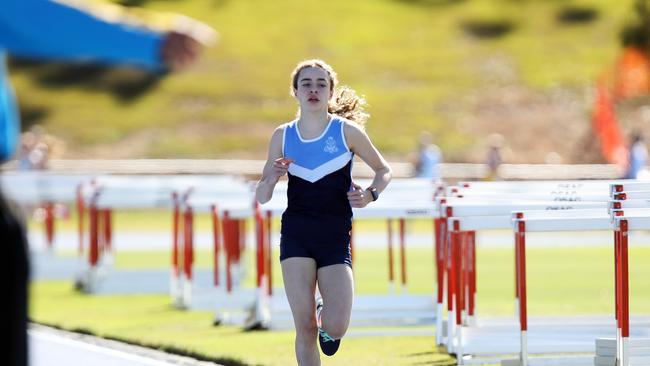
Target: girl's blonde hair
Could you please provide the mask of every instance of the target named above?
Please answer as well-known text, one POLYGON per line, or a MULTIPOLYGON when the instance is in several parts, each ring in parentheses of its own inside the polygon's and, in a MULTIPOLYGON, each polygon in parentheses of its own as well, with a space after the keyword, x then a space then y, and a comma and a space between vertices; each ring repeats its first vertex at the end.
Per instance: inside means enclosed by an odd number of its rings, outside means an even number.
POLYGON ((319 59, 304 60, 298 64, 293 71, 291 76, 292 82, 290 93, 295 97, 298 86, 298 80, 300 72, 307 67, 315 67, 323 69, 329 75, 330 90, 334 93, 328 104, 328 112, 337 115, 355 122, 363 126, 369 117, 369 115, 364 109, 366 105, 365 99, 357 94, 353 89, 347 86, 343 86, 337 87, 338 82, 337 75, 331 66, 319 59))

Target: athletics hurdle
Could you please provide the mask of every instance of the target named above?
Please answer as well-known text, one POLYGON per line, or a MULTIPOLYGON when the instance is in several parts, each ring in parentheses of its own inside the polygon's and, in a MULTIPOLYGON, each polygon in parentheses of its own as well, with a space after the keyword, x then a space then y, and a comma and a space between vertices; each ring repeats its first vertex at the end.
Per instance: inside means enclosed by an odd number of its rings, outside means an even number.
MULTIPOLYGON (((271 292, 269 249, 264 241, 267 231, 266 224, 256 226, 257 256, 257 285, 253 292, 239 288, 239 282, 245 268, 240 265, 246 242, 246 220, 252 218, 258 223, 261 218, 259 211, 254 209, 251 185, 240 180, 223 176, 219 181, 193 183, 192 191, 185 203, 185 207, 192 207, 192 213, 209 212, 211 216, 214 253, 213 260, 214 267, 213 282, 217 294, 211 293, 209 299, 202 296, 203 305, 209 300, 215 309, 214 325, 223 324, 241 324, 247 329, 265 329, 268 323, 267 306, 261 306, 268 303, 268 297, 271 292)), ((206 291, 200 291, 201 295, 207 295, 206 291)), ((185 300, 186 307, 191 305, 185 300)))
POLYGON ((29 172, 4 172, 0 178, 0 186, 8 199, 13 201, 26 210, 36 209, 36 216, 38 220, 43 222, 45 247, 49 252, 53 251, 56 238, 56 219, 63 216, 67 206, 75 202, 75 187, 81 182, 88 179, 88 175, 74 174, 70 175, 39 171, 29 172))
POLYGON ((617 349, 616 364, 629 366, 628 354, 629 320, 628 297, 627 254, 627 242, 628 222, 633 219, 639 228, 650 227, 650 211, 646 209, 629 209, 624 212, 620 210, 614 210, 608 214, 602 214, 600 210, 591 212, 592 214, 581 213, 579 217, 558 217, 558 213, 545 217, 539 213, 521 212, 515 214, 514 224, 516 243, 518 248, 517 263, 518 291, 520 299, 519 314, 521 338, 519 362, 507 362, 508 365, 528 365, 527 329, 526 274, 526 232, 559 231, 613 230, 615 234, 615 279, 616 287, 615 304, 617 324, 617 349), (632 216, 623 216, 628 213, 632 216))
POLYGON ((597 340, 597 354, 595 360, 596 364, 603 363, 616 363, 622 365, 650 364, 650 353, 645 348, 650 347, 650 339, 637 339, 632 342, 630 341, 629 318, 628 253, 628 231, 650 229, 650 183, 644 182, 626 182, 610 185, 610 193, 613 199, 610 206, 612 210, 616 228, 614 237, 615 259, 615 316, 617 323, 617 336, 615 342, 615 351, 614 356, 608 353, 600 354, 600 348, 607 348, 606 342, 604 347, 599 347, 599 340, 602 344, 608 340, 603 339, 597 340))
MULTIPOLYGON (((175 302, 185 308, 192 306, 192 271, 194 251, 193 228, 194 215, 198 213, 209 213, 212 226, 213 268, 212 283, 215 288, 219 288, 224 282, 226 294, 232 294, 234 282, 239 280, 241 269, 239 265, 241 255, 245 242, 245 225, 244 220, 252 216, 253 211, 250 206, 251 196, 250 186, 233 177, 223 176, 214 177, 186 177, 174 179, 173 185, 184 188, 183 199, 179 201, 180 192, 175 192, 177 210, 184 218, 182 231, 176 224, 172 235, 180 237, 175 242, 175 252, 183 253, 184 260, 174 259, 175 265, 182 265, 185 277, 178 291, 173 292, 172 296, 176 295, 175 302), (221 281, 224 276, 226 281, 221 281), (220 273, 223 269, 224 275, 220 273)), ((214 321, 215 325, 220 323, 224 320, 217 314, 214 321)), ((179 213, 175 213, 173 217, 178 217, 179 213)))
MULTIPOLYGON (((521 209, 558 210, 584 211, 575 207, 600 207, 604 213, 606 209, 606 203, 576 203, 569 205, 552 201, 547 202, 525 203, 520 204, 507 202, 502 202, 490 204, 452 204, 445 210, 455 216, 448 217, 449 227, 449 251, 455 255, 449 257, 451 271, 449 271, 448 280, 445 284, 452 289, 450 299, 451 303, 447 328, 449 332, 446 343, 450 353, 462 353, 463 338, 461 327, 475 324, 469 316, 476 314, 470 311, 474 305, 476 290, 475 251, 474 242, 468 233, 487 230, 510 229, 512 224, 510 214, 511 210, 521 209), (474 215, 478 213, 485 214, 480 216, 474 215)), ((517 308, 517 295, 515 295, 515 308, 517 308)), ((438 323, 442 322, 442 318, 438 323)))
MULTIPOLYGON (((643 207, 643 202, 640 201, 648 198, 648 192, 632 191, 627 196, 635 198, 637 199, 634 201, 617 201, 606 203, 612 208, 618 209, 625 208, 626 213, 633 213, 634 211, 629 208, 643 207)), ((566 195, 560 196, 560 199, 564 200, 565 204, 572 205, 583 204, 587 204, 587 202, 578 202, 584 198, 577 194, 578 192, 573 195, 566 195)), ((591 186, 601 191, 603 183, 611 183, 608 181, 604 182, 587 182, 587 184, 581 184, 580 187, 591 186)), ((580 212, 575 210, 573 213, 553 212, 555 216, 572 215, 580 212)), ((594 199, 603 196, 600 192, 586 197, 586 199, 594 199)), ((598 208, 598 213, 594 216, 598 216, 608 212, 607 208, 598 208)), ((535 211, 528 213, 529 218, 536 215, 535 211)), ((496 195, 492 194, 491 199, 497 200, 496 195)), ((595 203, 599 206, 602 207, 602 202, 600 203, 595 203)), ((630 185, 632 183, 625 181, 626 184, 630 185)), ((640 189, 637 185, 634 189, 640 189)), ((584 216, 585 212, 580 213, 584 216)), ((624 194, 621 198, 626 197, 624 194)), ((441 210, 441 212, 445 212, 445 210, 441 210)))
POLYGON ((79 240, 80 252, 83 252, 84 235, 83 230, 83 219, 86 207, 89 221, 88 246, 89 246, 87 267, 83 269, 76 280, 77 287, 86 292, 94 292, 100 278, 112 264, 112 210, 141 208, 166 207, 170 206, 171 189, 166 188, 159 178, 155 177, 109 176, 101 176, 93 179, 91 183, 83 185, 77 192, 78 205, 80 209, 79 240), (100 273, 99 266, 104 268, 100 273))
MULTIPOLYGON (((480 184, 484 189, 474 189, 472 193, 459 187, 450 188, 460 198, 448 197, 439 199, 439 204, 445 199, 445 206, 440 209, 444 219, 450 221, 441 230, 442 241, 444 260, 439 266, 445 273, 445 281, 438 287, 446 286, 448 318, 446 327, 442 316, 438 316, 437 325, 438 344, 446 343, 449 353, 455 352, 453 339, 462 347, 462 335, 454 335, 455 328, 460 329, 462 319, 466 319, 461 309, 466 309, 470 315, 473 304, 475 273, 472 266, 474 254, 473 250, 461 250, 466 247, 473 248, 472 234, 463 235, 464 232, 489 229, 489 216, 477 216, 478 221, 473 223, 464 218, 454 216, 473 215, 498 215, 494 208, 489 213, 489 206, 498 207, 506 207, 515 202, 526 202, 530 205, 536 204, 537 208, 529 205, 528 209, 559 210, 573 209, 579 206, 583 208, 598 207, 606 213, 608 203, 604 202, 609 195, 602 193, 609 181, 585 182, 522 182, 497 184, 499 189, 487 190, 488 183, 480 184), (469 211, 462 213, 463 202, 473 202, 484 202, 484 206, 468 207, 469 211), (452 235, 454 219, 459 224, 465 220, 463 231, 458 226, 456 232, 452 235), (453 235, 455 242, 460 242, 460 252, 456 247, 449 244, 453 235), (534 193, 525 193, 527 183, 535 189, 528 189, 534 193), (536 202, 531 199, 555 200, 550 202, 536 202), (444 343, 441 330, 448 330, 444 343), (456 259, 450 253, 461 256, 456 259), (454 309, 457 315, 454 319, 454 309), (518 200, 513 200, 513 195, 518 200), (463 269, 462 273, 457 271, 463 269), (451 209, 447 210, 448 205, 451 209)), ((500 212, 501 218, 494 228, 510 228, 509 210, 516 209, 511 207, 500 212)), ((444 308, 439 300, 439 309, 444 308)))

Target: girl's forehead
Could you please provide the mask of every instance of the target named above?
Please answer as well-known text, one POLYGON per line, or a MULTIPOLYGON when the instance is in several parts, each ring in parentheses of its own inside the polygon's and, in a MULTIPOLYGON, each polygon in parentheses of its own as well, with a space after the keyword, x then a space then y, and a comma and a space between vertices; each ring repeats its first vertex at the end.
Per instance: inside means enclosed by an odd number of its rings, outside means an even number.
POLYGON ((300 71, 299 78, 298 82, 299 81, 306 78, 311 79, 324 79, 328 81, 329 81, 329 77, 326 71, 323 69, 319 67, 315 67, 309 66, 310 67, 306 67, 300 71))

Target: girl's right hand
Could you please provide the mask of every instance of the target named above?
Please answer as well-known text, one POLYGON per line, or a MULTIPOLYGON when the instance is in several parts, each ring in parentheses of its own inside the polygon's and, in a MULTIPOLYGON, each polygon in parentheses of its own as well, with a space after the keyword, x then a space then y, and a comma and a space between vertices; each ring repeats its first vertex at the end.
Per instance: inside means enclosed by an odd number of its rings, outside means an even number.
POLYGON ((289 166, 293 161, 293 160, 294 159, 281 157, 282 158, 275 159, 273 164, 272 171, 271 175, 272 174, 276 180, 278 180, 287 173, 289 166))

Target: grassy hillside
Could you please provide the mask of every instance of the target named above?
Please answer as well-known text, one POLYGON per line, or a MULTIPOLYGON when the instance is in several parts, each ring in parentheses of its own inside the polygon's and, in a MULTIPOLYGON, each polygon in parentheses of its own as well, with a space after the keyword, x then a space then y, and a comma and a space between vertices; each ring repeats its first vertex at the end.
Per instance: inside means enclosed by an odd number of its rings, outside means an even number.
POLYGON ((137 1, 130 2, 157 11, 171 11, 186 14, 214 26, 222 36, 219 46, 209 49, 200 63, 185 72, 154 81, 133 71, 83 68, 81 72, 57 65, 12 64, 13 79, 28 124, 38 123, 66 142, 65 157, 264 157, 268 139, 275 125, 294 117, 296 106, 288 94, 289 74, 296 62, 304 58, 322 57, 336 68, 343 83, 351 85, 367 97, 372 117, 367 129, 379 148, 393 158, 403 157, 414 148, 416 136, 423 129, 432 131, 448 160, 477 160, 482 156, 484 135, 499 131, 512 141, 512 148, 530 162, 540 160, 550 149, 568 155, 551 136, 538 153, 530 148, 532 142, 540 143, 538 132, 569 125, 578 136, 588 130, 589 102, 585 95, 591 82, 613 62, 620 48, 618 36, 625 19, 631 17, 633 0, 555 0, 375 0, 369 1, 227 0, 137 1), (591 10, 592 18, 570 22, 559 20, 567 7, 591 10), (559 109, 547 113, 537 105, 559 109), (541 119, 537 122, 527 120, 531 116, 541 119), (518 132, 511 126, 524 126, 518 132))

